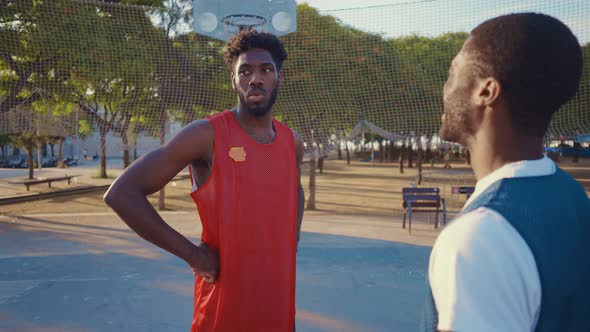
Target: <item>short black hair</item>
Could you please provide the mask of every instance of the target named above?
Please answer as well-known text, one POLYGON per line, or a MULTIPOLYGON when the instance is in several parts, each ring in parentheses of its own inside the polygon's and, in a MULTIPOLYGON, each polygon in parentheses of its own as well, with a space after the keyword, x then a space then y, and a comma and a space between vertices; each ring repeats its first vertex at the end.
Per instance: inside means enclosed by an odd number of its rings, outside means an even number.
POLYGON ((224 60, 232 69, 234 63, 241 53, 242 53, 255 48, 267 50, 271 55, 277 67, 277 70, 280 70, 285 59, 287 59, 287 53, 282 42, 280 41, 278 37, 270 33, 264 32, 260 32, 254 29, 249 29, 247 30, 242 30, 228 41, 224 48, 224 60))
POLYGON ((576 94, 582 73, 583 60, 581 47, 576 37, 566 25, 557 19, 547 15, 536 13, 520 13, 496 17, 477 26, 471 33, 467 52, 474 52, 479 75, 491 76, 499 80, 502 86, 503 94, 511 113, 513 127, 524 135, 544 136, 553 114, 576 94))

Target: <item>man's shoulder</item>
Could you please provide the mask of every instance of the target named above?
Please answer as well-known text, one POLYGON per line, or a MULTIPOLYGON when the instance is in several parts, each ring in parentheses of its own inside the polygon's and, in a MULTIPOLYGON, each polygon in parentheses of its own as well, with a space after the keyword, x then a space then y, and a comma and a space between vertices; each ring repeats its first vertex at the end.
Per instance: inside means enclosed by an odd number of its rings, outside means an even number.
POLYGON ((230 120, 230 117, 234 117, 235 116, 232 110, 225 110, 212 114, 203 119, 204 120, 208 121, 214 128, 218 123, 222 122, 226 122, 230 120))
POLYGON ((581 183, 569 173, 564 170, 556 165, 556 170, 555 175, 562 183, 570 185, 573 193, 580 195, 585 196, 586 202, 590 203, 590 199, 586 193, 581 183))
POLYGON ((444 229, 439 236, 432 250, 429 265, 429 280, 432 292, 439 314, 439 330, 490 331, 501 322, 491 317, 502 317, 503 330, 530 330, 540 306, 541 287, 534 257, 527 245, 517 232, 502 215, 491 209, 484 207, 480 207, 472 211, 463 214, 444 229), (519 308, 529 308, 529 311, 513 310, 514 306, 506 306, 507 302, 519 308), (476 315, 484 312, 488 315, 476 315))
POLYGON ((185 126, 182 130, 173 140, 173 141, 177 142, 183 146, 183 149, 190 151, 209 151, 213 146, 215 138, 215 133, 212 124, 206 119, 200 119, 192 122, 185 126))
POLYGON ((545 175, 526 176, 501 179, 488 188, 482 195, 481 199, 477 199, 470 204, 473 208, 481 206, 486 206, 498 212, 512 221, 524 220, 525 219, 515 217, 520 216, 533 206, 536 211, 549 211, 562 208, 557 202, 564 201, 574 202, 579 208, 590 212, 590 198, 581 183, 570 174, 562 169, 556 166, 554 173, 545 175))
POLYGON ((204 118, 206 119, 201 119, 195 120, 190 123, 186 126, 186 130, 188 130, 192 133, 206 135, 213 134, 214 132, 214 128, 211 122, 208 118, 204 118))
POLYGON ((293 128, 289 126, 283 122, 273 117, 273 120, 285 129, 285 130, 290 131, 296 144, 300 144, 302 143, 302 139, 299 133, 293 128))
POLYGON ((433 255, 439 258, 461 255, 480 255, 482 259, 488 255, 494 255, 497 253, 489 249, 496 247, 500 244, 506 249, 513 253, 526 252, 530 251, 526 243, 520 234, 504 216, 495 210, 488 207, 483 206, 462 214, 453 221, 448 224, 438 237, 433 247, 433 255))
POLYGON ((486 207, 479 207, 471 211, 461 214, 446 226, 440 234, 435 243, 435 247, 440 246, 446 247, 453 246, 456 250, 460 247, 469 247, 473 244, 472 241, 478 241, 477 239, 481 237, 487 239, 496 235, 503 236, 497 233, 504 233, 506 225, 509 225, 505 218, 496 211, 486 207))

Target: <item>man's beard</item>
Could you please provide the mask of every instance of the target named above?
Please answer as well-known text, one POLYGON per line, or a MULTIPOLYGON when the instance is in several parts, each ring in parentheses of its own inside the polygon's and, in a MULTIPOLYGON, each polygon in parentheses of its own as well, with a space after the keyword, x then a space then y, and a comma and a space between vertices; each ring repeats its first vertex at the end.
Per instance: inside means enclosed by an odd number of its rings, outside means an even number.
POLYGON ((268 113, 272 108, 276 100, 278 92, 278 86, 275 86, 269 100, 266 104, 256 104, 252 106, 248 105, 247 99, 244 94, 238 92, 238 96, 241 104, 249 114, 255 117, 261 117, 268 113))
POLYGON ((455 101, 445 105, 445 118, 441 125, 439 132, 439 137, 443 140, 460 144, 465 146, 468 137, 473 134, 471 119, 472 110, 469 110, 467 104, 459 101, 455 101))

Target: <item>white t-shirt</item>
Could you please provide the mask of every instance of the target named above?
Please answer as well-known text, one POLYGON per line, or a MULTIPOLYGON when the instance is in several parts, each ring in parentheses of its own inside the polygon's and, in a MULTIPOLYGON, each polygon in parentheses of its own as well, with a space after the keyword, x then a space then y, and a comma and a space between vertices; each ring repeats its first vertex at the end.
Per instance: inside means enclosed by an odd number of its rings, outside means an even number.
MULTIPOLYGON (((473 211, 462 215, 451 223, 442 231, 434 245, 430 258, 429 269, 429 280, 438 313, 438 329, 448 331, 476 331, 480 332, 493 331, 534 331, 540 313, 541 297, 541 286, 536 263, 530 249, 524 240, 506 219, 494 210, 481 207, 473 211)), ((556 173, 556 166, 547 156, 538 160, 521 161, 508 164, 488 175, 477 183, 474 193, 466 204, 466 206, 484 192, 490 185, 504 178, 526 177, 550 175, 556 173)))

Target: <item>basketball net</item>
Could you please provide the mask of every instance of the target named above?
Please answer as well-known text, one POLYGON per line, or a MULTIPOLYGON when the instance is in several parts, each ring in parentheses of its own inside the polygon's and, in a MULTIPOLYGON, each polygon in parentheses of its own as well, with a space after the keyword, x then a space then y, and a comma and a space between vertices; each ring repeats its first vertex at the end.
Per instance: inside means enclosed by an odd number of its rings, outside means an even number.
POLYGON ((234 15, 229 15, 225 17, 221 20, 224 26, 224 30, 227 35, 234 35, 243 30, 257 29, 262 26, 266 25, 266 19, 263 17, 255 15, 243 14, 238 14, 234 15))

